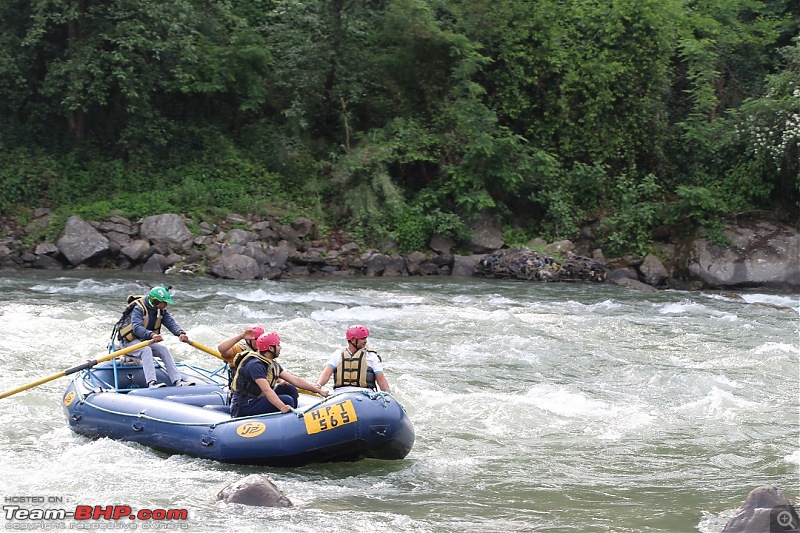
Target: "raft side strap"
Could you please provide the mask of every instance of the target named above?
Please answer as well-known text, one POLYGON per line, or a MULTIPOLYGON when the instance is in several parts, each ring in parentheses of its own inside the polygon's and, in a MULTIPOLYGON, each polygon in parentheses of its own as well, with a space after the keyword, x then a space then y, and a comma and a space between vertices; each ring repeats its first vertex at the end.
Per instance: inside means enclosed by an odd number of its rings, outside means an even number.
POLYGON ((101 407, 90 402, 89 403, 88 398, 83 403, 86 405, 103 412, 120 416, 134 417, 141 419, 175 425, 182 426, 197 427, 201 427, 205 426, 213 429, 218 426, 231 423, 237 423, 244 420, 284 414, 279 412, 264 414, 253 415, 244 417, 231 418, 230 420, 225 420, 218 422, 182 422, 171 420, 161 419, 156 417, 150 416, 143 412, 137 414, 117 411, 101 407))
MULTIPOLYGON (((191 427, 196 426, 200 427, 204 426, 212 428, 226 424, 233 423, 238 423, 244 420, 280 415, 284 413, 277 412, 239 417, 212 423, 206 422, 183 422, 161 419, 156 417, 150 416, 143 412, 136 414, 117 411, 101 407, 92 403, 86 398, 83 403, 86 405, 103 412, 121 416, 136 417, 142 419, 181 426, 187 426, 191 427)), ((351 391, 363 394, 374 400, 378 399, 382 400, 383 407, 387 408, 389 401, 385 398, 391 394, 382 391, 378 392, 364 391, 351 391)), ((311 406, 306 410, 310 410, 339 395, 334 394, 311 406)), ((297 414, 299 419, 301 414, 297 414)))

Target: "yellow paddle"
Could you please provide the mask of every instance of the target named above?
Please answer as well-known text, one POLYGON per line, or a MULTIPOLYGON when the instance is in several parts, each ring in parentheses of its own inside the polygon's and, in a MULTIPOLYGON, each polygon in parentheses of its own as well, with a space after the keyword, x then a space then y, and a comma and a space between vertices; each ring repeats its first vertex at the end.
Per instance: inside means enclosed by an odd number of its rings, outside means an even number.
POLYGON ((48 377, 40 379, 34 382, 0 394, 0 399, 5 398, 12 395, 48 382, 64 376, 72 374, 82 370, 90 368, 101 362, 110 360, 118 356, 126 354, 152 344, 154 340, 148 340, 108 354, 95 360, 90 360, 85 363, 68 369, 48 377))
POLYGON ((200 343, 192 340, 188 340, 187 343, 196 348, 211 355, 224 360, 222 356, 218 351, 211 348, 207 347, 200 343))
MULTIPOLYGON (((208 347, 198 342, 191 340, 187 340, 188 344, 202 351, 207 353, 220 359, 224 359, 218 351, 208 347)), ((306 394, 319 396, 318 393, 301 388, 298 387, 298 391, 306 394)))

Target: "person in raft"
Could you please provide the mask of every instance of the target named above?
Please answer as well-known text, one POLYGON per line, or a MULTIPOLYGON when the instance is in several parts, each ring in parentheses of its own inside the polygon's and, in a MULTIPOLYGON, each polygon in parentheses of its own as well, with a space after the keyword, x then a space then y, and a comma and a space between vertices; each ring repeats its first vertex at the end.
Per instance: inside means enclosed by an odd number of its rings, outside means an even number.
POLYGON ((316 384, 321 387, 326 385, 332 374, 334 378, 334 391, 342 392, 356 388, 367 388, 375 391, 379 385, 381 391, 391 393, 391 389, 388 380, 385 375, 380 358, 376 352, 366 348, 369 331, 365 325, 353 325, 346 330, 347 347, 342 350, 337 350, 332 353, 324 367, 322 372, 316 384))
POLYGON ((193 384, 182 379, 181 375, 168 348, 162 344, 161 326, 163 325, 183 342, 188 342, 189 338, 182 328, 175 321, 167 310, 168 304, 173 304, 173 300, 168 290, 164 287, 152 287, 147 296, 140 297, 131 302, 123 317, 119 331, 119 339, 124 347, 152 339, 155 343, 130 353, 128 357, 140 357, 145 379, 149 388, 165 387, 166 383, 157 382, 154 356, 160 357, 163 362, 170 381, 173 386, 184 386, 193 384))
POLYGON ((316 392, 325 397, 329 392, 288 372, 276 360, 281 353, 280 338, 276 332, 261 334, 256 340, 256 350, 242 352, 234 358, 234 375, 231 386, 232 394, 230 409, 232 417, 239 417, 276 412, 287 413, 297 406, 296 398, 280 390, 274 390, 280 378, 284 380, 295 387, 299 387, 316 392))

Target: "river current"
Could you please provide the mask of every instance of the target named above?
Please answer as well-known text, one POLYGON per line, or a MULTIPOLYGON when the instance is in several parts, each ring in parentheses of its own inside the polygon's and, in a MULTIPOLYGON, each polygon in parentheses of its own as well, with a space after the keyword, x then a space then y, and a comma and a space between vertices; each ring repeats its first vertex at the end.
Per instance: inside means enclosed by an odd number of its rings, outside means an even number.
MULTIPOLYGON (((790 495, 800 496, 800 300, 789 294, 660 291, 650 295, 610 285, 529 283, 445 278, 341 279, 335 278, 245 282, 157 277, 85 270, 70 273, 4 272, 0 275, 0 362, 5 370, 4 392, 105 355, 108 337, 128 294, 142 293, 146 286, 171 282, 175 303, 169 310, 192 339, 212 348, 253 322, 281 334, 283 367, 313 381, 333 349, 344 346, 344 329, 361 322, 372 330, 369 345, 380 353, 395 395, 413 420, 418 439, 405 460, 310 465, 293 469, 235 466, 179 455, 169 456, 139 445, 73 434, 63 417, 59 402, 70 378, 62 377, 0 400, 0 466, 3 506, 52 509, 126 504, 136 509, 188 509, 189 520, 179 522, 11 520, 4 508, 3 527, 8 530, 98 529, 263 532, 457 532, 511 531, 596 532, 719 532, 751 489, 774 483, 790 495), (276 509, 222 504, 214 496, 227 485, 257 471, 267 474, 295 504, 292 508, 276 509)), ((216 367, 218 360, 168 335, 165 341, 179 362, 216 367)))

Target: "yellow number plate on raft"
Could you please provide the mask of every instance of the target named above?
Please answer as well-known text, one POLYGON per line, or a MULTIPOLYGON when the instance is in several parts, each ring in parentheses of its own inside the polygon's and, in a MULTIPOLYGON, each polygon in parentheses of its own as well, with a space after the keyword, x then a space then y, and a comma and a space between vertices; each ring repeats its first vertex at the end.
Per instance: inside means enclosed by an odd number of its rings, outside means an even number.
POLYGON ((344 402, 322 407, 318 409, 305 413, 304 418, 308 435, 328 430, 357 421, 355 410, 351 400, 348 400, 344 402))

